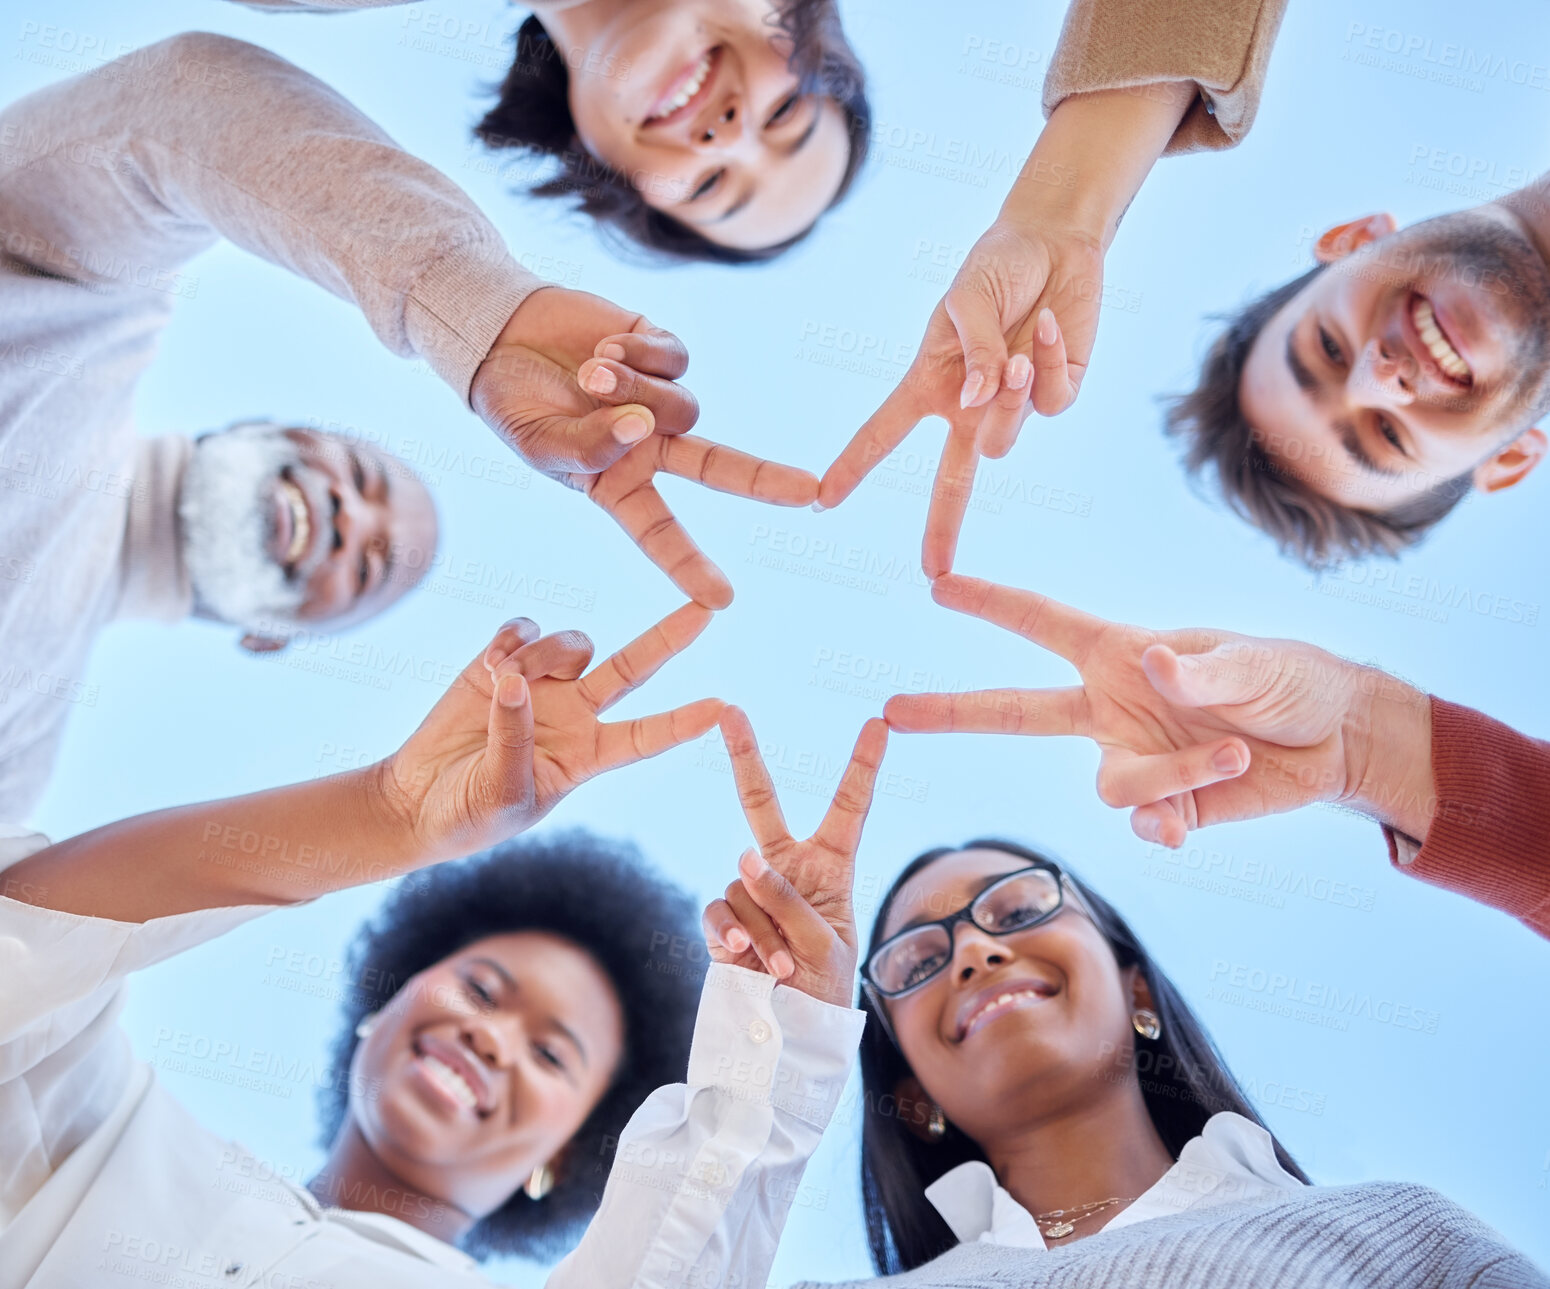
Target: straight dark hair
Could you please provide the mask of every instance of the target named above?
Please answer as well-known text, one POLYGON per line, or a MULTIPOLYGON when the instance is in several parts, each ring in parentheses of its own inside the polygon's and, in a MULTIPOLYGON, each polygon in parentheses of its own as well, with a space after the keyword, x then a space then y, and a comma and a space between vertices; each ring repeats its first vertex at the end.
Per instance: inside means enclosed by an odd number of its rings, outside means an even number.
MULTIPOLYGON (((928 1144, 913 1133, 894 1090, 912 1072, 863 990, 859 1006, 867 1014, 860 1052, 864 1099, 861 1180, 869 1248, 877 1274, 890 1275, 912 1270, 955 1247, 957 1239, 925 1195, 925 1188, 954 1167, 969 1161, 988 1162, 978 1146, 950 1123, 942 1139, 928 1144)), ((1133 1063, 1149 1116, 1174 1159, 1214 1113, 1231 1111, 1264 1126, 1200 1022, 1115 908, 1062 867, 1061 871, 1079 891, 1121 969, 1136 966, 1149 987, 1162 1028, 1157 1040, 1136 1036, 1133 1063)), ((891 904, 903 884, 938 859, 964 849, 998 850, 1029 863, 1054 861, 1036 850, 1002 839, 975 839, 960 847, 938 847, 917 857, 897 876, 879 907, 866 951, 866 959, 877 949, 891 904)), ((1288 1172, 1305 1182, 1309 1180, 1272 1133, 1277 1159, 1288 1172)))
MULTIPOLYGON (((498 90, 498 99, 475 128, 474 134, 491 150, 514 149, 543 166, 543 176, 516 175, 530 196, 571 200, 575 210, 593 219, 612 236, 616 252, 634 247, 654 262, 748 264, 774 260, 805 239, 813 226, 777 245, 754 249, 733 248, 713 242, 685 224, 647 204, 629 177, 587 152, 577 134, 568 99, 569 69, 565 58, 537 17, 527 17, 516 34, 513 64, 498 90)), ((791 66, 798 76, 801 92, 833 99, 844 113, 849 141, 848 162, 830 208, 850 191, 869 150, 872 122, 863 69, 843 33, 834 0, 783 0, 775 9, 774 29, 791 44, 791 66)))

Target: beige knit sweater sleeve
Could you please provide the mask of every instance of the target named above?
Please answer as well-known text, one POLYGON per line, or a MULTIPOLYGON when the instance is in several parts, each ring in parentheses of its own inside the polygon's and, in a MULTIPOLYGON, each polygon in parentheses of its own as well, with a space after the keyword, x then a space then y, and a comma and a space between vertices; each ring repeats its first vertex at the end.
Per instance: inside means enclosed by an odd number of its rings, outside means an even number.
POLYGON ((1271 49, 1288 0, 1072 0, 1043 89, 1043 107, 1047 117, 1068 94, 1106 90, 1135 89, 1166 81, 1194 81, 1201 90, 1166 149, 1167 154, 1235 146, 1253 125, 1271 49))
POLYGON ((409 155, 344 98, 315 78, 266 50, 226 37, 193 32, 175 37, 23 98, 0 111, 0 249, 11 258, 56 275, 103 287, 130 281, 149 285, 222 237, 355 303, 383 343, 398 355, 422 357, 466 401, 473 374, 518 304, 542 282, 516 264, 500 235, 465 193, 437 170, 409 155))

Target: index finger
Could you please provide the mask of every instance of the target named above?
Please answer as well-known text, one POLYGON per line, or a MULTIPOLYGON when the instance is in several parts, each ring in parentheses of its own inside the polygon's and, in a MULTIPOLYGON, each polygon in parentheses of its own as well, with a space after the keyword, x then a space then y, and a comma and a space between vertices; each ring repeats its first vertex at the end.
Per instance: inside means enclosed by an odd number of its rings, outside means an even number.
POLYGON ((1075 664, 1107 623, 1100 619, 1035 592, 1006 587, 980 579, 948 574, 933 580, 932 599, 945 607, 981 618, 1016 633, 1075 664))
POLYGON ((660 451, 661 468, 671 474, 696 481, 713 490, 785 506, 811 505, 818 496, 818 481, 810 472, 770 461, 691 435, 663 439, 660 451))
POLYGON ((820 482, 818 501, 824 509, 836 506, 852 493, 866 475, 891 452, 927 413, 910 385, 910 372, 905 377, 873 415, 866 421, 839 456, 830 466, 820 482))
POLYGON ((954 425, 949 430, 933 486, 922 547, 922 567, 928 577, 938 577, 949 572, 952 566, 964 517, 971 497, 978 463, 975 431, 967 426, 954 425))
POLYGON ((863 827, 873 799, 877 774, 886 748, 888 729, 887 722, 880 718, 871 718, 863 727, 829 809, 813 838, 815 842, 852 862, 860 843, 863 827))
POLYGON ((744 812, 760 850, 767 856, 792 842, 771 778, 760 753, 749 719, 741 709, 728 705, 721 714, 720 727, 728 751, 735 783, 744 812))
POLYGON ((696 545, 652 485, 652 443, 638 447, 640 456, 623 460, 592 480, 588 495, 619 523, 651 561, 664 571, 679 589, 695 601, 713 608, 723 608, 733 600, 732 585, 711 560, 696 545))
POLYGON ((690 603, 679 608, 612 655, 583 677, 579 683, 581 694, 598 713, 604 711, 647 680, 669 660, 684 649, 698 637, 714 616, 712 610, 697 603, 690 603))

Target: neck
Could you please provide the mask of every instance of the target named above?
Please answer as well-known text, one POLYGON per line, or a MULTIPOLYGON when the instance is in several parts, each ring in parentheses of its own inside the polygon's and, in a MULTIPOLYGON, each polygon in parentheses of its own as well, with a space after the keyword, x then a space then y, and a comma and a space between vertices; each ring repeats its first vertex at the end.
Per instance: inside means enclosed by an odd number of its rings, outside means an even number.
POLYGON ((331 1147, 323 1168, 308 1182, 308 1189, 322 1205, 354 1211, 384 1213, 449 1244, 458 1244, 477 1218, 404 1182, 386 1166, 366 1142, 353 1116, 347 1116, 331 1147))
MULTIPOLYGON (((985 1147, 998 1181, 1030 1214, 1037 1215, 1116 1197, 1127 1201, 1138 1197, 1161 1178, 1175 1162, 1162 1142, 1146 1110, 1138 1083, 1132 1078, 1114 1086, 1114 1093, 1078 1104, 1021 1127, 985 1147)), ((1077 1223, 1076 1235, 1091 1233, 1124 1207, 1116 1204, 1087 1224, 1077 1223)))
POLYGON ((115 616, 175 621, 186 617, 192 609, 192 591, 183 559, 177 508, 185 471, 194 449, 191 441, 180 434, 142 440, 138 445, 120 564, 121 590, 115 616))

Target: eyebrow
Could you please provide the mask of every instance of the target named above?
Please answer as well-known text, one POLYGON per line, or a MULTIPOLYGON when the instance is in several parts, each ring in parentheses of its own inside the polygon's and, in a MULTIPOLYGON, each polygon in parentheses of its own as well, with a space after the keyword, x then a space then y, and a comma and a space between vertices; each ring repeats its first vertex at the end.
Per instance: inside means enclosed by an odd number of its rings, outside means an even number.
MULTIPOLYGON (((576 1049, 584 1065, 590 1068, 589 1056, 585 1045, 574 1031, 551 1014, 547 1019, 549 1023, 571 1042, 576 1049)), ((470 961, 485 964, 498 975, 507 989, 513 993, 521 993, 519 984, 503 965, 491 958, 480 956, 470 961)))
MULTIPOLYGON (((794 157, 804 149, 813 137, 822 118, 822 110, 820 105, 812 112, 812 119, 802 134, 784 154, 788 157, 794 157)), ((743 210, 752 200, 758 186, 755 182, 750 182, 743 195, 713 222, 718 224, 727 221, 743 210)))

